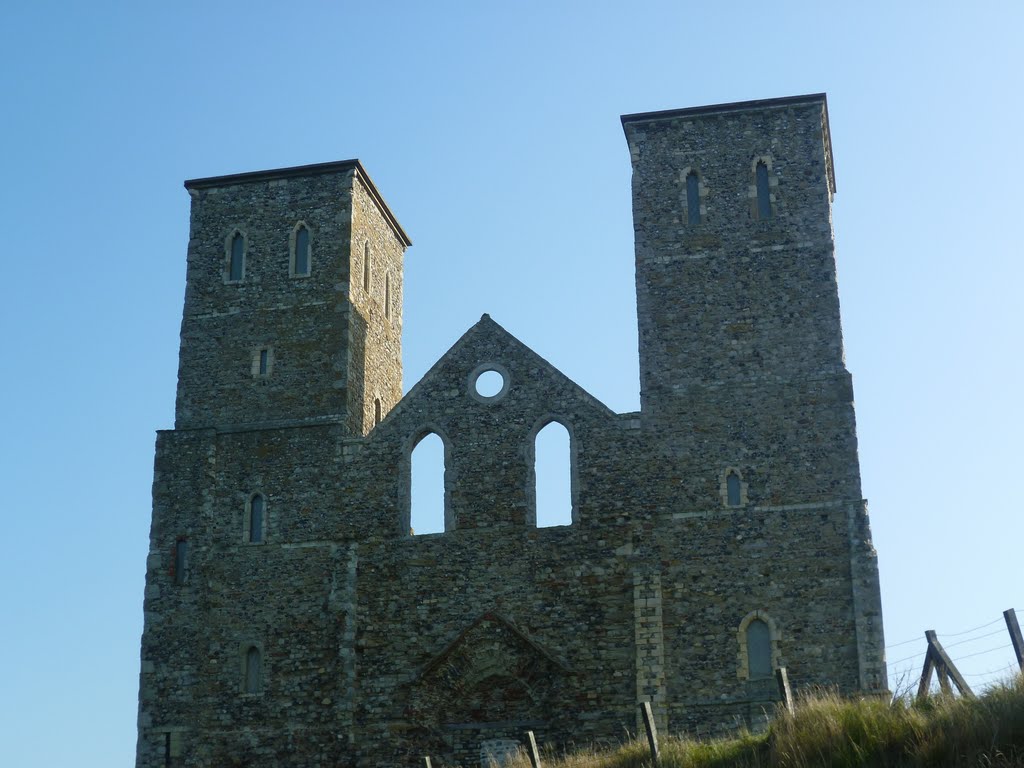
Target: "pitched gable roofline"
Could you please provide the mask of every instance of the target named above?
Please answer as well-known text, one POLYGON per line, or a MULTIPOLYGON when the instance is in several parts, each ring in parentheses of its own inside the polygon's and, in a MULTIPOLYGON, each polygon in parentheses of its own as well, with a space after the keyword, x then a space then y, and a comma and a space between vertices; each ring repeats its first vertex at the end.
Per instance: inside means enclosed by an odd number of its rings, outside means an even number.
MULTIPOLYGON (((580 393, 587 403, 609 417, 615 417, 617 414, 550 363, 491 318, 489 314, 484 313, 478 322, 466 331, 430 368, 389 413, 385 421, 400 413, 405 403, 412 400, 429 379, 459 353, 464 346, 483 335, 490 334, 497 340, 501 340, 532 359, 538 366, 554 377, 567 383, 580 393)), ((501 362, 499 359, 485 362, 501 362)))

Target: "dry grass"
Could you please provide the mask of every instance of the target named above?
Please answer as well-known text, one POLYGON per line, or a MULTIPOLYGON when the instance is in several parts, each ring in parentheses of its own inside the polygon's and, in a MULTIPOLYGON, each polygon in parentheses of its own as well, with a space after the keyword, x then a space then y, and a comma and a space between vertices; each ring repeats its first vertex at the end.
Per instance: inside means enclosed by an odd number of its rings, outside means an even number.
MULTIPOLYGON (((976 700, 937 696, 919 705, 902 696, 891 702, 878 699, 849 700, 826 692, 802 698, 793 717, 779 710, 766 735, 740 734, 732 738, 700 741, 671 737, 661 742, 661 768, 968 768, 1024 768, 1024 676, 1018 675, 1012 682, 993 688, 976 700)), ((562 757, 546 755, 543 768, 651 768, 646 742, 634 741, 612 750, 582 750, 562 757)), ((525 754, 512 763, 508 768, 530 768, 525 754)))

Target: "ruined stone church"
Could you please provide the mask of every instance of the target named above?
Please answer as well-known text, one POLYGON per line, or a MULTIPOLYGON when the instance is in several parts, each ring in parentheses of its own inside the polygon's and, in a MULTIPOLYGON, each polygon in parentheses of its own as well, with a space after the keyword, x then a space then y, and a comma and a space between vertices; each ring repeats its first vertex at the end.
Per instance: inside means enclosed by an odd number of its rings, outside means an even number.
POLYGON ((411 241, 358 160, 188 180, 191 214, 174 429, 158 432, 142 638, 137 766, 413 766, 430 754, 436 764, 481 765, 481 756, 502 754, 532 729, 542 745, 614 741, 637 728, 638 702, 651 701, 659 730, 703 734, 753 723, 776 698, 773 671, 784 666, 795 689, 826 684, 848 694, 887 688, 877 566, 860 481, 851 377, 844 362, 831 216, 835 180, 824 94, 626 115, 621 120, 631 157, 641 411, 615 414, 485 314, 403 397, 401 345, 404 253, 411 241), (546 528, 536 526, 534 447, 537 433, 555 421, 570 435, 572 524, 546 528), (434 433, 444 442, 445 531, 424 536, 410 533, 410 456, 418 441, 434 433), (501 378, 496 390, 482 391, 477 380, 485 373, 501 378))

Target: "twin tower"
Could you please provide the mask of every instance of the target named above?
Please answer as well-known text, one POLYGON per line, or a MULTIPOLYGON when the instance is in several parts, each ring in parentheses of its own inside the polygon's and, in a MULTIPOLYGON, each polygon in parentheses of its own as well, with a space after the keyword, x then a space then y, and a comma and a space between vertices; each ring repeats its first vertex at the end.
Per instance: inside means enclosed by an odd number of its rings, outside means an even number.
POLYGON ((877 566, 860 486, 851 380, 843 359, 831 218, 835 187, 825 96, 816 95, 623 116, 632 163, 641 385, 641 412, 615 414, 485 315, 402 397, 403 254, 410 240, 357 160, 188 181, 192 207, 175 429, 158 433, 142 647, 137 766, 412 766, 426 754, 447 764, 476 765, 509 753, 530 729, 546 744, 604 742, 636 727, 637 703, 650 701, 661 728, 703 734, 757 724, 775 697, 772 676, 783 665, 795 686, 830 685, 851 693, 886 689, 877 566), (538 431, 557 420, 571 435, 572 524, 536 528, 532 446, 538 431), (419 440, 433 432, 445 443, 445 532, 414 537, 409 528, 410 455, 419 440), (491 370, 502 378, 497 391, 483 394, 476 379, 491 370))

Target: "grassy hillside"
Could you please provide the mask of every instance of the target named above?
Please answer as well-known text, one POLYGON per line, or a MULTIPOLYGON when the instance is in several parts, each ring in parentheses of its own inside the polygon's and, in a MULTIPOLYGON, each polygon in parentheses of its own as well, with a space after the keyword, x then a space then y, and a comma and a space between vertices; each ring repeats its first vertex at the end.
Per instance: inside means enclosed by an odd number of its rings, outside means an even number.
MULTIPOLYGON (((899 698, 893 702, 875 699, 850 701, 826 693, 801 700, 793 717, 780 710, 767 733, 760 735, 743 734, 734 738, 708 741, 667 738, 661 740, 661 768, 883 768, 1024 766, 1024 676, 1019 676, 1010 683, 994 688, 975 700, 937 696, 918 705, 899 698)), ((549 754, 543 762, 544 768, 642 768, 651 764, 645 742, 636 741, 612 751, 584 751, 557 759, 549 754)), ((530 768, 525 755, 512 764, 511 768, 530 768)))

